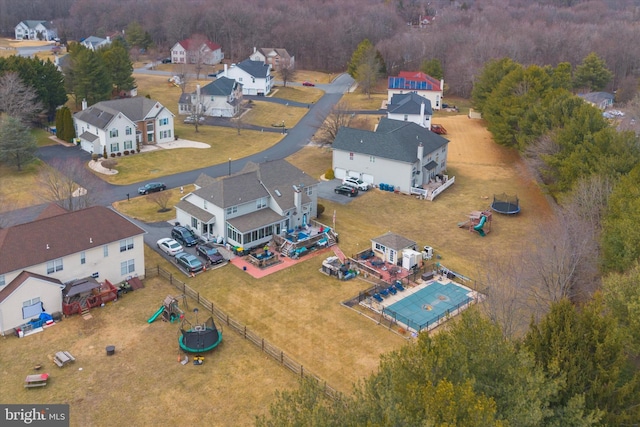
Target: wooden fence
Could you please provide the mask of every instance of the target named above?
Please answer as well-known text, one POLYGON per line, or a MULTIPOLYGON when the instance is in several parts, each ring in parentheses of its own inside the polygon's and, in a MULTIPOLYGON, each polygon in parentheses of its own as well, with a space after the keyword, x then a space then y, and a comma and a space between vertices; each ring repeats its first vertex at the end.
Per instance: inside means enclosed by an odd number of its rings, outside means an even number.
POLYGON ((159 266, 145 269, 145 278, 154 277, 158 276, 167 280, 172 285, 185 295, 194 300, 207 310, 221 322, 228 327, 232 329, 241 336, 252 343, 263 352, 301 378, 312 378, 322 385, 325 393, 330 398, 335 399, 339 396, 339 392, 328 384, 318 376, 307 370, 299 363, 289 356, 282 350, 267 341, 254 332, 219 309, 212 303, 186 284, 175 277, 169 272, 159 266))

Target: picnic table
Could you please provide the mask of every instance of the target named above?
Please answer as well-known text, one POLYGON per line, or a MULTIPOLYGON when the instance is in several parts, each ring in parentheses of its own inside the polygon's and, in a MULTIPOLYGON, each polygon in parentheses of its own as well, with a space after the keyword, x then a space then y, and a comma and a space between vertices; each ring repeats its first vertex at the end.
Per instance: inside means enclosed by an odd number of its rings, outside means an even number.
POLYGON ((54 363, 60 367, 62 367, 68 363, 76 361, 75 360, 75 359, 69 352, 65 351, 60 351, 55 354, 54 359, 54 363))
POLYGON ((50 374, 44 373, 42 374, 37 374, 29 375, 26 377, 24 386, 25 388, 42 387, 47 385, 47 381, 50 374))

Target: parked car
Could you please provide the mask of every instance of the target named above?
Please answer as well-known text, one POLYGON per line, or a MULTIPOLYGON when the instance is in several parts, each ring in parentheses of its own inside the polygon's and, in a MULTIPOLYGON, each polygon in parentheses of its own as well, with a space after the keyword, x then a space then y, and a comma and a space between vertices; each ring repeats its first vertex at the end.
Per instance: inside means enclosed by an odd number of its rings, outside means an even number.
POLYGON ((315 85, 315 84, 309 81, 303 81, 302 84, 303 86, 314 87, 315 85))
MULTIPOLYGON (((197 119, 193 116, 189 116, 184 119, 184 123, 189 124, 194 124, 196 120, 197 119)), ((204 123, 205 119, 205 117, 204 116, 200 116, 199 118, 198 116, 198 123, 200 124, 204 123)))
POLYGON ((347 177, 343 179, 342 184, 344 185, 348 185, 356 188, 361 191, 367 191, 370 187, 369 188, 369 183, 364 182, 362 179, 354 177, 347 177))
POLYGON ((138 189, 138 193, 144 195, 154 192, 162 191, 166 190, 166 186, 164 183, 160 182, 152 182, 146 184, 138 189))
POLYGON ((347 185, 341 185, 337 187, 334 189, 335 193, 340 194, 346 195, 350 197, 354 197, 358 195, 358 191, 360 191, 355 187, 354 187, 347 185))
POLYGON ((203 270, 203 263, 195 256, 191 254, 184 252, 176 254, 175 258, 178 265, 182 266, 189 273, 195 273, 203 270))
POLYGON ((198 239, 194 233, 189 229, 183 226, 174 226, 171 232, 171 237, 179 242, 183 245, 189 247, 194 246, 198 243, 198 239))
POLYGON ((202 244, 196 246, 196 254, 205 259, 205 261, 211 264, 218 264, 224 262, 225 260, 224 256, 214 247, 210 244, 202 244))
POLYGON ((157 246, 164 252, 168 255, 173 256, 183 251, 183 247, 175 240, 171 238, 164 238, 157 241, 157 246))
POLYGON ((169 57, 167 58, 165 58, 160 61, 164 64, 168 64, 172 62, 171 58, 169 57))

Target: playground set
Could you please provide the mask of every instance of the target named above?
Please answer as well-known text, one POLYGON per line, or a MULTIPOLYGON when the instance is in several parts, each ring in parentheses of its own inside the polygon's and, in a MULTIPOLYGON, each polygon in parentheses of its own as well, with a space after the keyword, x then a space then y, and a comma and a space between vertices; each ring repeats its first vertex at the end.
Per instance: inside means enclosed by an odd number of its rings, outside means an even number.
POLYGON ((469 215, 467 221, 462 222, 458 223, 458 228, 468 228, 469 231, 478 233, 480 236, 485 237, 491 230, 492 212, 488 210, 484 210, 482 211, 472 211, 469 215))
POLYGON ((184 318, 184 312, 179 308, 177 299, 169 295, 164 299, 163 304, 153 315, 152 317, 148 319, 148 323, 153 323, 158 317, 162 316, 162 320, 172 323, 176 321, 184 318))

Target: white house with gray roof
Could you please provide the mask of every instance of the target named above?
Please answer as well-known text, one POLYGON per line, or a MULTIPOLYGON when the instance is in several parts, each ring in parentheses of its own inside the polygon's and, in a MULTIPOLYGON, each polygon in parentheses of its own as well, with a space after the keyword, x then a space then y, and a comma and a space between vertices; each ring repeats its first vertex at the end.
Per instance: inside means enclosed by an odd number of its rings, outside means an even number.
POLYGON ((228 78, 233 79, 242 85, 242 93, 245 95, 267 95, 271 90, 272 86, 271 67, 263 62, 248 59, 230 67, 224 66, 223 76, 228 78))
POLYGON ((14 30, 16 40, 41 40, 50 41, 57 38, 57 31, 53 26, 52 22, 44 20, 25 20, 17 24, 14 30))
POLYGON ((196 190, 184 196, 176 206, 177 221, 181 224, 189 227, 199 236, 207 240, 217 240, 247 249, 261 246, 270 241, 274 235, 284 235, 288 230, 307 225, 312 218, 317 217, 317 189, 318 181, 284 160, 277 160, 261 163, 248 163, 244 169, 236 174, 216 179, 203 175, 196 181, 196 190))
POLYGON ((181 95, 179 102, 179 114, 184 115, 190 114, 198 103, 198 98, 202 107, 202 111, 204 116, 225 117, 233 117, 239 113, 242 101, 242 85, 235 80, 224 77, 221 77, 216 80, 208 84, 200 89, 198 95, 198 90, 192 93, 186 93, 181 95))
POLYGON ((156 144, 175 140, 174 129, 174 114, 157 101, 144 97, 134 97, 100 102, 88 107, 83 101, 83 110, 74 115, 74 126, 79 139, 81 148, 89 153, 109 156, 128 151, 137 150, 141 144, 156 144))
POLYGON ((438 175, 446 172, 447 162, 448 140, 414 123, 382 118, 375 131, 370 131, 345 127, 340 128, 332 145, 333 153, 333 167, 336 178, 351 176, 362 178, 366 182, 376 185, 385 184, 393 186, 395 190, 409 194, 412 187, 422 188, 438 175))
POLYGON ((415 123, 424 128, 431 129, 431 118, 433 114, 430 100, 427 99, 413 92, 402 94, 395 94, 391 97, 391 101, 387 105, 387 117, 389 119, 415 123))
POLYGON ((110 37, 103 38, 95 36, 90 36, 79 42, 84 46, 93 51, 95 51, 103 47, 109 46, 112 42, 110 37))

